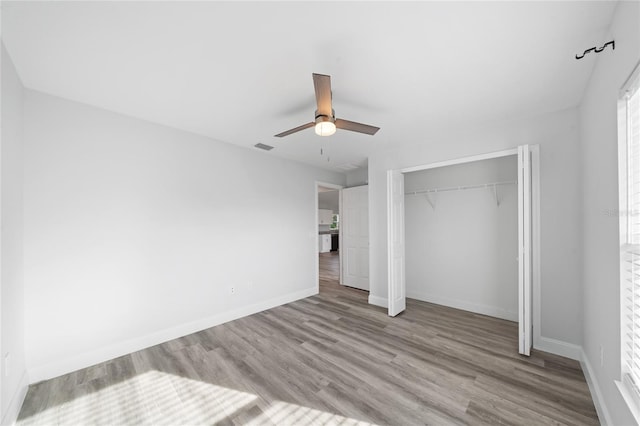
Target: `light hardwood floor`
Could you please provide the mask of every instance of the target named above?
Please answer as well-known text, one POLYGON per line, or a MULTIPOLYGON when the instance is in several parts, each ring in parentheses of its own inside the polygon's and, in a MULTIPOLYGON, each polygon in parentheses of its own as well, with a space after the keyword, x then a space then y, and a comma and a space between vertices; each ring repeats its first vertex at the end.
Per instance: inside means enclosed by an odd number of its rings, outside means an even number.
POLYGON ((426 424, 522 424, 599 424, 584 376, 577 362, 537 351, 527 358, 517 354, 517 327, 515 323, 408 299, 406 312, 395 318, 389 318, 384 310, 367 304, 367 292, 341 287, 337 282, 337 254, 321 254, 321 294, 200 332, 31 386, 19 417, 18 425, 43 424, 352 424, 360 422, 401 425, 426 424))

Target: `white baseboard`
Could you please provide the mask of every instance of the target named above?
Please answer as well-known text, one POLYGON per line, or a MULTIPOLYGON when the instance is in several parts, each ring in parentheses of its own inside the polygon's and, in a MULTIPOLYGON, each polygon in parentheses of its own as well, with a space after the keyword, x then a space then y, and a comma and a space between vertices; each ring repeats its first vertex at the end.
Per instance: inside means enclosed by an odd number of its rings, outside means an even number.
POLYGON ((581 347, 580 352, 580 363, 587 383, 601 424, 605 426, 609 425, 613 425, 609 412, 607 408, 594 372, 584 350, 581 347))
POLYGON ((388 308, 388 299, 371 295, 369 295, 368 299, 368 303, 377 306, 385 308, 388 308))
POLYGON ((3 426, 13 426, 15 425, 21 408, 27 393, 28 389, 29 382, 28 378, 27 371, 24 371, 17 388, 9 403, 7 410, 4 414, 2 420, 0 424, 3 426))
POLYGON ((84 353, 44 365, 29 368, 29 375, 30 383, 35 383, 65 374, 103 362, 193 333, 231 321, 304 298, 309 297, 318 293, 318 288, 315 286, 310 288, 225 312, 203 319, 187 323, 133 339, 128 340, 92 351, 84 353))
POLYGON ((408 292, 406 297, 418 300, 445 306, 494 317, 512 321, 518 321, 518 311, 514 312, 497 307, 479 304, 462 300, 442 297, 420 292, 408 292))
POLYGON ((578 345, 573 344, 551 338, 544 337, 540 337, 539 341, 534 346, 534 348, 545 352, 547 352, 558 355, 575 360, 580 361, 582 358, 582 347, 578 345))

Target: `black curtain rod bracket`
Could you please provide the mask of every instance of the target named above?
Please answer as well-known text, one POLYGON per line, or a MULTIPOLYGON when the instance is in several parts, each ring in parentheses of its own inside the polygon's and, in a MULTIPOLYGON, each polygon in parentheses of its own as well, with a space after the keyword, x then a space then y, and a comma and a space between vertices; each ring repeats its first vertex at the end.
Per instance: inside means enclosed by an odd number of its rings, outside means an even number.
POLYGON ((583 54, 580 56, 576 55, 575 58, 578 60, 583 58, 586 54, 591 52, 593 51, 597 53, 599 53, 603 51, 608 45, 612 45, 612 50, 615 50, 615 40, 611 40, 605 44, 600 48, 595 47, 585 50, 583 54))

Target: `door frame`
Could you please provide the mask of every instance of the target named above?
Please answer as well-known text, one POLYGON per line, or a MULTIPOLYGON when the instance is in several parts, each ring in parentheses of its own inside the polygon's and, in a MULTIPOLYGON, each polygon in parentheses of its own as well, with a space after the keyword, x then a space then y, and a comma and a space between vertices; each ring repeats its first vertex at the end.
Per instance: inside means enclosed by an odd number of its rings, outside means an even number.
MULTIPOLYGON (((318 216, 319 204, 319 187, 329 188, 338 190, 339 204, 339 215, 342 216, 342 190, 346 187, 343 185, 336 184, 320 181, 315 181, 314 188, 315 205, 314 220, 314 236, 313 240, 314 244, 313 248, 315 269, 315 288, 316 294, 319 293, 319 265, 318 242, 318 224, 319 220, 318 216)), ((339 283, 343 285, 343 260, 338 249, 339 257, 339 283)), ((338 238, 338 247, 342 247, 342 226, 339 226, 338 238)))
MULTIPOLYGON (((540 304, 541 293, 540 241, 540 146, 536 145, 528 145, 531 156, 531 251, 532 259, 531 263, 532 275, 532 309, 533 347, 539 346, 541 339, 541 308, 540 304)), ((515 148, 463 157, 397 169, 390 169, 386 173, 399 172, 404 180, 404 174, 412 172, 447 166, 460 164, 495 158, 518 155, 518 147, 515 148)), ((387 243, 387 268, 391 265, 393 255, 390 244, 394 227, 391 216, 387 214, 387 228, 388 232, 387 243)), ((392 282, 388 280, 387 298, 391 293, 392 282)), ((388 196, 387 201, 387 211, 389 211, 391 200, 388 196)), ((406 290, 406 282, 402 284, 406 290)), ((404 196, 401 202, 404 206, 404 196)))

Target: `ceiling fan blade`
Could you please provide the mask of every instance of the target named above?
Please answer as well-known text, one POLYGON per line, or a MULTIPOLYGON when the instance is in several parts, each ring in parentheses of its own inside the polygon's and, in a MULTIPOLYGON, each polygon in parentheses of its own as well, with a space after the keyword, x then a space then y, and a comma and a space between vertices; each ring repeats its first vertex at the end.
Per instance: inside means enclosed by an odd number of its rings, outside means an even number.
POLYGON ((310 122, 297 127, 278 134, 274 135, 274 137, 283 137, 306 129, 315 126, 315 122, 310 122))
POLYGON ((316 74, 312 74, 314 83, 317 106, 317 114, 332 117, 333 115, 332 104, 331 83, 330 76, 321 74, 316 74))
POLYGON ((374 135, 379 129, 379 127, 372 126, 360 123, 350 121, 341 119, 336 119, 335 124, 337 128, 366 134, 370 135, 374 135))

